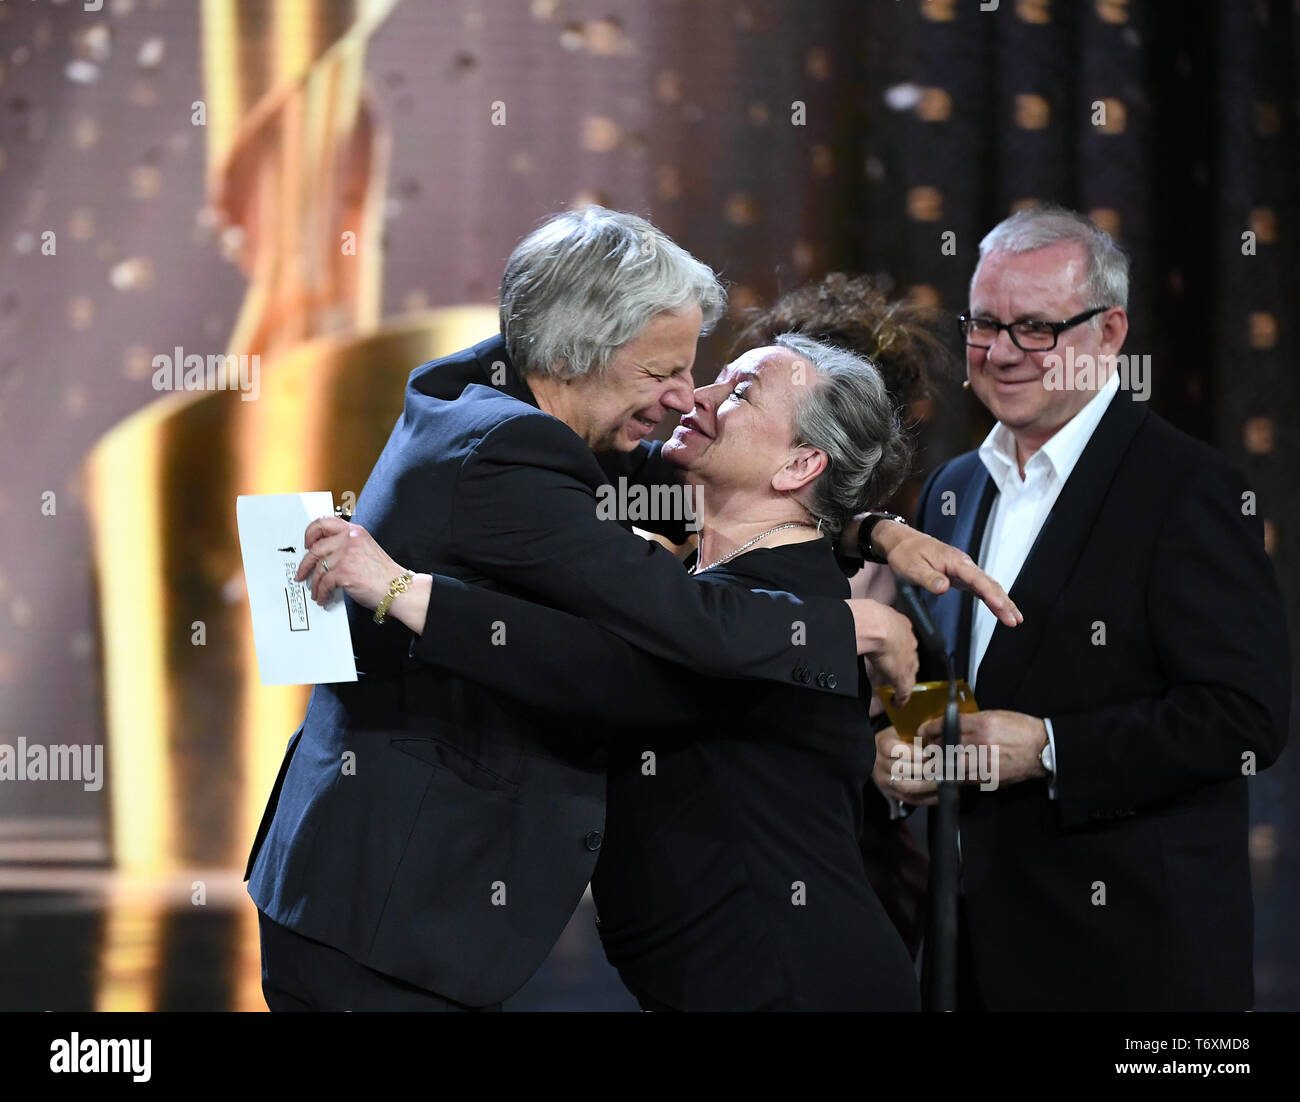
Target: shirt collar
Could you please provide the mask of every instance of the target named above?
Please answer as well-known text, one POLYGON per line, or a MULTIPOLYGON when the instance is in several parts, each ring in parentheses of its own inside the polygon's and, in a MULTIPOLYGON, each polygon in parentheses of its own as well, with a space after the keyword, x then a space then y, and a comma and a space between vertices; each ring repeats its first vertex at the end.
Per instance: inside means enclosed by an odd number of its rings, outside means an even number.
MULTIPOLYGON (((1040 467, 1046 467, 1062 485, 1067 480, 1105 412, 1119 389, 1119 375, 1116 371, 1087 404, 1046 442, 1026 464, 1026 474, 1040 467)), ((1010 429, 999 421, 979 448, 979 455, 1000 493, 1006 491, 1008 480, 1012 478, 1019 480, 1015 440, 1010 429)))

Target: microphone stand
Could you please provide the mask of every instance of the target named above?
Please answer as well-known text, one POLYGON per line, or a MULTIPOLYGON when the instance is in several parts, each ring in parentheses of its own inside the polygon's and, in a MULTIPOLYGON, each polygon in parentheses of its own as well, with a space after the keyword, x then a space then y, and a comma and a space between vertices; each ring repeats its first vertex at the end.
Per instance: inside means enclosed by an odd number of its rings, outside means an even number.
POLYGON ((910 584, 899 582, 898 589, 909 609, 913 622, 927 649, 942 656, 948 682, 948 698, 943 721, 941 770, 937 804, 933 809, 928 833, 930 858, 928 885, 930 909, 925 940, 922 1003, 926 1011, 949 1012, 956 1010, 958 895, 959 858, 957 841, 958 835, 959 786, 956 779, 948 775, 946 763, 956 760, 956 747, 960 745, 960 733, 956 678, 953 660, 927 611, 910 584))
POLYGON ((959 785, 947 772, 947 763, 956 761, 956 749, 960 743, 956 680, 951 655, 944 653, 950 690, 943 725, 943 774, 939 785, 934 827, 930 832, 931 860, 929 871, 929 891, 932 903, 927 934, 928 954, 933 956, 922 1001, 928 1010, 950 1013, 956 1009, 957 946, 959 857, 958 836, 959 785))

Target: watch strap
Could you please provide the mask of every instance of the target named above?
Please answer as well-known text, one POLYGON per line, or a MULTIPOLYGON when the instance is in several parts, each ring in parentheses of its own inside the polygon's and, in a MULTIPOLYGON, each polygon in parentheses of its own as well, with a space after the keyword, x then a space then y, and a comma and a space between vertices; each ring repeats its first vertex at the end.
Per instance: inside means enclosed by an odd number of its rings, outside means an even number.
POLYGON ((906 519, 896 514, 881 512, 873 512, 866 515, 860 524, 858 532, 858 549, 864 561, 883 565, 887 563, 887 558, 881 555, 873 549, 871 541, 872 534, 876 526, 882 521, 888 520, 907 526, 906 519))

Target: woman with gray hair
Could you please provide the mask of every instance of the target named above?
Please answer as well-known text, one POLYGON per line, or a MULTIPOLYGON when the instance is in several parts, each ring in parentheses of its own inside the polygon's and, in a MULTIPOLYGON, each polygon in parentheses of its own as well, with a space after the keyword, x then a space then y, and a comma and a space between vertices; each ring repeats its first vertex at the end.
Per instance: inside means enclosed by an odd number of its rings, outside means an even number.
MULTIPOLYGON (((864 874, 858 843, 875 746, 863 699, 807 692, 800 687, 699 677, 651 657, 593 625, 566 637, 586 641, 559 654, 549 644, 558 626, 580 628, 567 614, 435 575, 429 629, 446 641, 434 647, 438 664, 531 706, 572 717, 575 742, 604 741, 609 753, 606 831, 592 884, 605 951, 643 1007, 655 1010, 917 1010, 920 996, 908 952, 864 874), (505 624, 509 646, 492 646, 492 624, 505 624), (519 663, 527 663, 533 676, 520 678, 519 663)), ((878 370, 854 354, 795 334, 740 356, 694 395, 694 404, 662 451, 680 469, 700 508, 700 542, 692 570, 700 585, 790 592, 803 598, 847 596, 848 584, 832 552, 831 538, 849 517, 888 497, 906 472, 909 449, 878 370)), ((790 671, 794 683, 832 676, 800 664, 790 671)), ((860 668, 860 697, 871 693, 860 668)))
MULTIPOLYGON (((880 372, 892 403, 903 411, 905 423, 919 424, 927 420, 934 401, 942 395, 941 381, 953 377, 956 357, 938 335, 951 321, 942 311, 911 299, 892 297, 877 279, 834 272, 819 281, 794 288, 766 308, 749 310, 731 348, 736 351, 770 343, 789 331, 854 352, 874 364, 880 372)), ((915 958, 919 953, 928 916, 928 858, 909 828, 905 817, 868 816, 860 842, 867 876, 915 958)), ((840 538, 841 567, 849 574, 852 596, 893 605, 897 595, 894 573, 887 565, 863 560, 859 532, 848 530, 840 538)), ((894 759, 888 757, 894 733, 878 700, 871 700, 872 723, 878 732, 876 777, 863 796, 869 805, 883 797, 893 801, 897 794, 889 785, 894 759)), ((911 514, 918 485, 875 500, 874 507, 911 514)))

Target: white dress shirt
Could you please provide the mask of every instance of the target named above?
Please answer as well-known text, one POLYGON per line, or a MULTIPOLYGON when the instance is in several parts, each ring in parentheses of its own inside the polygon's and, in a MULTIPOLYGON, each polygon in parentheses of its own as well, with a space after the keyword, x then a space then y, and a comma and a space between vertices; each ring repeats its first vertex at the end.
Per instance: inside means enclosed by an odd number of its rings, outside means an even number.
MULTIPOLYGON (((1119 373, 1113 374, 1096 395, 1028 460, 1021 478, 1013 433, 999 421, 979 449, 980 457, 999 491, 992 504, 978 558, 981 568, 1010 592, 1061 491, 1118 389, 1119 373)), ((983 603, 976 600, 972 622, 967 682, 976 690, 979 669, 998 621, 983 603)), ((1044 717, 1054 755, 1055 749, 1051 720, 1044 717)))

